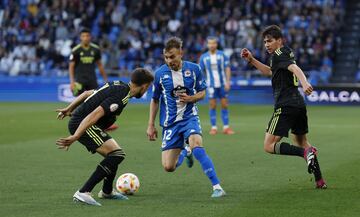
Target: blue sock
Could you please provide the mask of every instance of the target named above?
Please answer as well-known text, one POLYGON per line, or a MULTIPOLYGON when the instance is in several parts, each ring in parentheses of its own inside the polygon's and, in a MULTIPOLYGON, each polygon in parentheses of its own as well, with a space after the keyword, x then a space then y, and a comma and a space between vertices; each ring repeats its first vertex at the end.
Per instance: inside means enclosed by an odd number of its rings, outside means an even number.
POLYGON ((210 116, 210 120, 212 127, 216 126, 216 109, 210 109, 209 114, 210 116))
POLYGON ((221 115, 223 123, 224 126, 228 126, 229 124, 229 114, 228 109, 222 109, 221 111, 221 115))
POLYGON ((204 172, 208 177, 213 185, 219 184, 220 183, 217 177, 214 166, 211 160, 206 153, 204 148, 202 147, 195 147, 192 151, 194 156, 199 162, 204 172))
POLYGON ((185 149, 183 149, 180 153, 178 157, 178 162, 177 160, 176 168, 182 165, 183 162, 185 157, 187 156, 187 150, 185 149))

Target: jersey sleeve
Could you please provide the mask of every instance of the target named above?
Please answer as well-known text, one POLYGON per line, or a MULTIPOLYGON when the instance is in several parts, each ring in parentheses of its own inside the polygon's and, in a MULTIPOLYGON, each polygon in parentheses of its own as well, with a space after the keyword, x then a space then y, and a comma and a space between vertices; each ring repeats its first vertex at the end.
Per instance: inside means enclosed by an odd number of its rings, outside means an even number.
POLYGON ((160 77, 160 73, 156 72, 155 75, 155 79, 153 83, 153 94, 152 98, 156 100, 158 100, 160 98, 161 92, 160 77))
POLYGON ((205 70, 204 55, 201 55, 199 62, 199 63, 201 70, 204 75, 206 74, 205 71, 205 70))
POLYGON ((206 82, 202 73, 201 68, 199 65, 198 66, 195 71, 196 75, 196 81, 195 90, 198 92, 202 91, 206 89, 206 82))
POLYGON ((230 67, 230 60, 228 56, 224 54, 223 53, 224 59, 224 68, 230 67))
POLYGON ((294 64, 296 64, 293 52, 288 50, 282 49, 277 49, 274 54, 273 65, 277 64, 276 65, 277 67, 283 69, 287 69, 289 65, 294 64))
POLYGON ((95 61, 97 61, 101 59, 101 53, 100 49, 96 49, 95 55, 95 59, 94 57, 95 61))
POLYGON ((69 61, 78 62, 78 57, 79 59, 78 52, 76 50, 74 51, 72 51, 69 57, 69 61))
POLYGON ((105 116, 115 114, 117 114, 117 111, 122 110, 124 106, 124 105, 121 98, 117 96, 111 96, 103 101, 100 105, 104 110, 105 114, 105 116))

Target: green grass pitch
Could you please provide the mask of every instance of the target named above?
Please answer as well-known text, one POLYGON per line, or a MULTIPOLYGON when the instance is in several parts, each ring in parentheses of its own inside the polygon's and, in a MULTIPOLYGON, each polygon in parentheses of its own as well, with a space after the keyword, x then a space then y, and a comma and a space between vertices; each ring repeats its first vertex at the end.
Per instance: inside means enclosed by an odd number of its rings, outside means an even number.
MULTIPOLYGON (((66 216, 82 217, 89 216, 140 216, 144 217, 177 216, 254 216, 258 217, 279 216, 310 216, 314 217, 331 216, 360 216, 360 107, 335 107, 325 106, 309 107, 308 112, 310 128, 309 141, 319 148, 319 158, 322 170, 329 187, 327 190, 315 190, 312 175, 307 174, 304 160, 296 157, 285 157, 266 154, 262 147, 265 127, 272 113, 272 106, 258 106, 230 105, 230 122, 237 134, 230 136, 219 135, 211 136, 206 133, 209 129, 208 110, 206 105, 200 105, 200 115, 204 132, 204 144, 208 153, 213 160, 223 187, 229 193, 226 197, 218 199, 210 199, 211 186, 197 162, 191 170, 184 165, 173 173, 165 173, 161 166, 160 140, 153 142, 146 141, 146 130, 148 115, 148 105, 128 105, 118 120, 119 129, 111 134, 126 151, 127 157, 118 169, 118 175, 127 172, 132 172, 139 176, 141 184, 140 191, 128 201, 101 201, 103 207, 93 207, 73 204, 72 195, 84 182, 101 159, 100 155, 92 155, 79 143, 73 144, 68 152, 56 149, 55 140, 59 137, 68 136, 67 121, 57 121, 54 110, 65 105, 58 103, 0 103, 0 217, 23 216, 35 217, 66 216)), ((99 184, 92 192, 96 195, 100 188, 99 184)))

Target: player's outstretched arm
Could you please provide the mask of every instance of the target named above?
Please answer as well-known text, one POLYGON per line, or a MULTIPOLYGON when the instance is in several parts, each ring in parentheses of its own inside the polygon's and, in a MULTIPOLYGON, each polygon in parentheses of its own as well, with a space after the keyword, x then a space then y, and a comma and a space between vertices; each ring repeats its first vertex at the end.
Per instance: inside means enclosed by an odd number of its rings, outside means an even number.
POLYGON ((88 97, 95 91, 93 90, 89 90, 84 92, 80 95, 72 102, 65 108, 55 110, 58 112, 57 120, 58 119, 60 120, 67 116, 71 116, 71 112, 79 105, 88 97))
POLYGON ((301 84, 304 92, 306 95, 310 95, 312 93, 313 89, 313 88, 309 82, 308 82, 306 77, 302 70, 296 64, 292 64, 288 66, 288 70, 292 72, 297 77, 301 84))
POLYGON ((70 136, 65 138, 61 138, 56 141, 56 145, 57 144, 59 149, 63 149, 68 150, 69 146, 74 142, 80 138, 90 126, 94 125, 100 118, 104 116, 105 112, 103 108, 100 106, 99 106, 92 112, 85 117, 81 122, 74 134, 70 136))
POLYGON ((155 141, 157 137, 157 131, 155 127, 155 119, 158 111, 159 105, 159 100, 152 99, 150 103, 149 119, 148 123, 147 134, 149 140, 151 141, 155 141))
POLYGON ((241 50, 241 57, 248 61, 248 63, 252 65, 260 71, 263 75, 267 75, 270 76, 272 74, 271 69, 270 67, 264 64, 257 60, 247 48, 245 48, 241 50))

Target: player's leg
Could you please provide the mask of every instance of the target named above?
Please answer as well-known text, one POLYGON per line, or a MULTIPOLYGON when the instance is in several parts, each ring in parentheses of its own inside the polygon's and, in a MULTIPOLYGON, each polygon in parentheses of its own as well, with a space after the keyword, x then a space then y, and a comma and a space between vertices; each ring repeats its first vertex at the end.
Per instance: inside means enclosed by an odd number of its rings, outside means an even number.
POLYGON ((211 128, 209 132, 210 135, 214 135, 217 134, 217 123, 215 122, 217 122, 216 118, 217 120, 216 107, 216 99, 214 98, 210 98, 209 101, 209 114, 210 118, 211 128))
POLYGON ((163 167, 166 172, 171 172, 175 171, 178 166, 181 166, 177 164, 178 162, 179 157, 181 152, 182 152, 182 149, 178 148, 176 149, 170 149, 163 151, 162 152, 162 163, 163 167))
POLYGON ((117 169, 119 164, 123 161, 125 157, 125 153, 123 151, 114 139, 109 139, 104 142, 101 146, 96 149, 96 152, 103 156, 104 158, 98 165, 93 173, 87 181, 79 191, 79 192, 83 193, 87 192, 91 192, 96 185, 104 179, 103 187, 101 191, 99 192, 98 197, 106 199, 116 199, 125 200, 129 198, 121 194, 117 193, 113 191, 113 182, 116 176, 117 169))
POLYGON ((197 134, 191 134, 189 138, 189 145, 195 158, 200 164, 202 168, 203 171, 210 181, 213 187, 213 192, 212 197, 221 197, 225 195, 226 194, 225 192, 222 188, 219 180, 216 173, 215 168, 211 159, 206 153, 205 149, 202 145, 202 139, 201 135, 197 134))
POLYGON ((211 130, 209 132, 210 135, 214 135, 217 133, 217 129, 216 118, 217 120, 216 111, 216 97, 215 88, 210 87, 208 88, 209 106, 209 114, 211 126, 211 130))
POLYGON ((292 119, 291 111, 285 108, 277 108, 274 112, 272 117, 268 125, 264 141, 264 150, 269 153, 274 154, 285 155, 289 155, 303 157, 304 155, 304 148, 292 145, 286 142, 281 142, 281 137, 288 137, 288 132, 292 125, 292 119))
POLYGON ((229 118, 228 103, 228 99, 225 95, 225 90, 223 90, 224 92, 224 96, 220 99, 221 105, 221 115, 223 123, 223 133, 229 135, 231 135, 235 133, 230 127, 229 124, 229 118))
POLYGON ((97 184, 104 179, 104 185, 101 194, 103 198, 120 199, 127 199, 127 197, 120 194, 117 194, 112 191, 112 184, 117 172, 118 165, 122 162, 125 157, 125 153, 123 151, 113 138, 95 125, 86 130, 85 134, 79 139, 79 142, 86 146, 89 151, 93 153, 97 153, 101 154, 104 158, 98 165, 95 170, 83 186, 79 189, 79 193, 86 193, 91 192, 96 185, 97 184))
POLYGON ((323 179, 321 171, 319 161, 318 163, 317 150, 316 148, 311 146, 307 139, 306 134, 302 135, 297 135, 293 134, 293 138, 294 142, 305 149, 305 155, 304 157, 306 161, 307 159, 308 168, 308 172, 314 174, 314 176, 316 184, 316 188, 325 189, 327 188, 327 186, 324 179, 323 179))
POLYGON ((176 170, 177 166, 178 168, 182 163, 185 156, 186 158, 186 151, 183 147, 184 141, 184 139, 182 135, 183 134, 178 131, 183 127, 178 123, 177 123, 172 126, 167 128, 163 128, 162 135, 162 163, 164 170, 168 172, 172 172, 176 170))
POLYGON ((207 154, 202 144, 202 135, 201 137, 202 132, 199 117, 195 117, 190 119, 183 128, 184 132, 184 138, 188 141, 190 149, 192 150, 192 153, 197 161, 199 162, 205 174, 211 182, 213 187, 213 193, 212 197, 220 197, 225 195, 225 192, 220 185, 220 182, 218 178, 216 173, 215 168, 211 159, 207 154))

